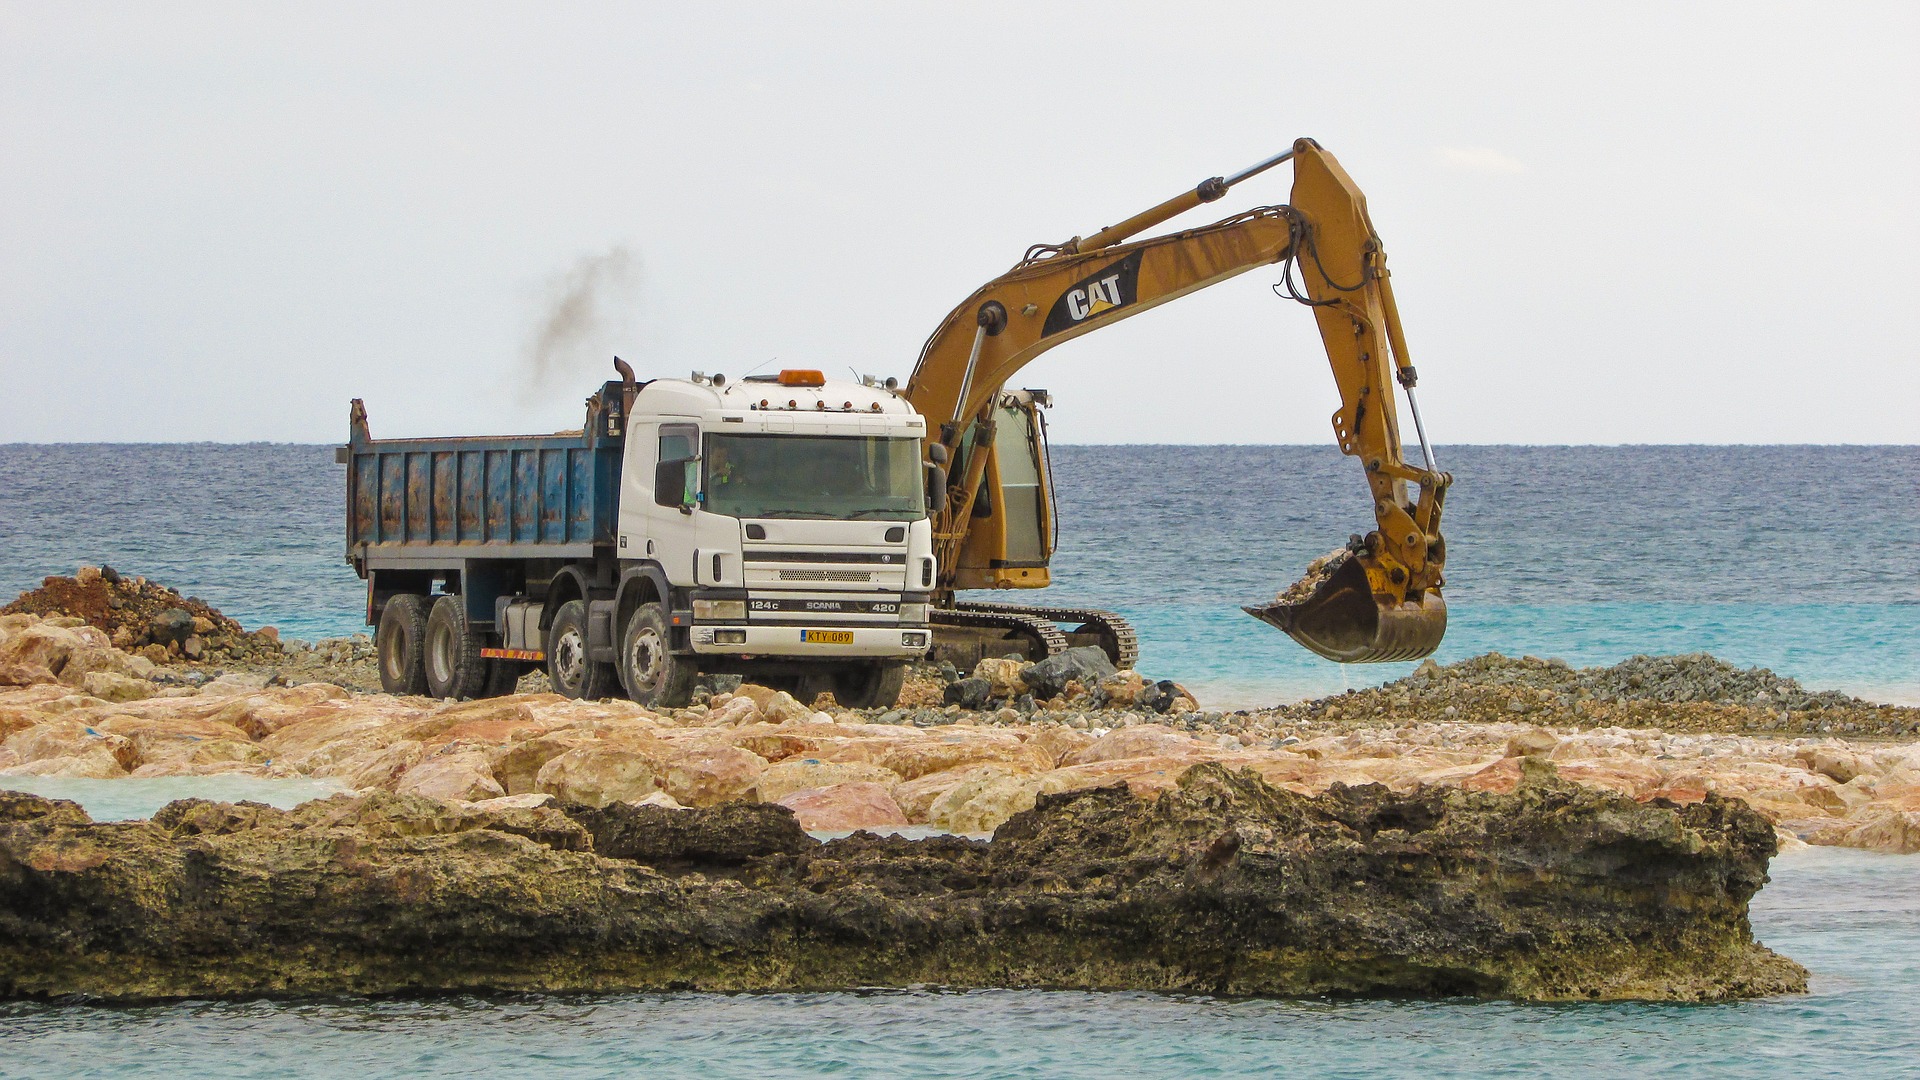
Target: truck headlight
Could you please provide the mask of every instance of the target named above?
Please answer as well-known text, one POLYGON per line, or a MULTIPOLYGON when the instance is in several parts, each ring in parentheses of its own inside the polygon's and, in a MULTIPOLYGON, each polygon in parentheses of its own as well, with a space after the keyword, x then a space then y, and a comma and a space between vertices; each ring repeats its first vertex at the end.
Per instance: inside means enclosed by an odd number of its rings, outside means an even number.
POLYGON ((695 619, 716 621, 731 620, 744 620, 747 616, 745 600, 709 600, 695 599, 692 606, 695 619))
POLYGON ((906 623, 924 623, 928 621, 929 615, 929 605, 925 603, 901 603, 898 612, 900 621, 906 623))

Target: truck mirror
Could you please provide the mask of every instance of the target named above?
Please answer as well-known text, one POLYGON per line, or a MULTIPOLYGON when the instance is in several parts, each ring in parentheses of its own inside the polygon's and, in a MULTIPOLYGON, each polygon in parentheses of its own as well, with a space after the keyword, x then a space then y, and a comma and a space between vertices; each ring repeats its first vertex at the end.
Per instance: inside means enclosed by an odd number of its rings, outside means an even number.
POLYGON ((660 462, 656 467, 654 481, 655 502, 659 505, 684 509, 690 508, 696 502, 697 486, 697 458, 683 458, 660 462))
POLYGON ((927 505, 930 513, 936 513, 945 508, 948 499, 947 490, 948 475, 945 468, 937 464, 929 464, 927 468, 927 505))
POLYGON ((944 465, 949 464, 949 453, 946 446, 935 441, 929 447, 930 458, 935 464, 944 465))

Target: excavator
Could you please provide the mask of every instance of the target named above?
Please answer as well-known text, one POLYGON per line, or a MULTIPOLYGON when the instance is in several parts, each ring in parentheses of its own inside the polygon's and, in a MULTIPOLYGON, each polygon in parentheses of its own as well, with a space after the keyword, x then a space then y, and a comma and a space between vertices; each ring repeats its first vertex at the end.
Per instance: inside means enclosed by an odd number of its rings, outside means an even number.
POLYGON ((1120 668, 1137 659, 1137 635, 1122 617, 1108 611, 960 600, 960 591, 1045 588, 1056 538, 1042 410, 1052 404, 1045 391, 1009 389, 1010 379, 1050 348, 1256 268, 1278 264, 1282 272, 1274 292, 1311 310, 1342 400, 1331 421, 1340 451, 1361 461, 1373 505, 1374 528, 1321 559, 1273 601, 1243 609, 1324 658, 1345 663, 1411 660, 1431 654, 1445 634, 1443 504, 1452 476, 1437 469, 1414 396, 1417 378, 1401 327, 1384 251, 1360 192, 1341 165, 1312 139, 1298 139, 1290 149, 1230 176, 1208 178, 1195 188, 1088 236, 1031 247, 1015 267, 981 286, 942 321, 924 345, 903 395, 928 420, 927 461, 933 502, 935 655, 963 661, 1022 650, 1034 660, 1075 645, 1099 645, 1120 668), (1141 240, 1130 238, 1225 194, 1236 185, 1290 160, 1294 171, 1290 204, 1255 206, 1209 225, 1141 240), (1403 458, 1394 383, 1406 394, 1423 455, 1418 466, 1403 458))

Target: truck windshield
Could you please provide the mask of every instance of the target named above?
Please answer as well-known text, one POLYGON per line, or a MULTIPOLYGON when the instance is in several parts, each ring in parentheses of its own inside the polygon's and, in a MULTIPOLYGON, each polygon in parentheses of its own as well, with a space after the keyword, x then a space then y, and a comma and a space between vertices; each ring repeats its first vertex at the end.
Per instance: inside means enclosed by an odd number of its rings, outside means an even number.
POLYGON ((916 520, 924 515, 919 439, 909 438, 747 434, 731 435, 710 434, 705 441, 703 490, 706 511, 741 518, 916 520))

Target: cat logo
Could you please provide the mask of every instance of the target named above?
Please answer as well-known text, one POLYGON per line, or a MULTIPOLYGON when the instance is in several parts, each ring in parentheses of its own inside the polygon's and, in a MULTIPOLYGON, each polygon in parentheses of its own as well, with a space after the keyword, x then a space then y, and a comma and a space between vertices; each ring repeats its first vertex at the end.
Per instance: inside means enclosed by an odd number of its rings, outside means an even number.
POLYGON ((1042 331, 1043 337, 1074 328, 1105 312, 1132 304, 1137 298, 1137 281, 1142 252, 1136 251, 1117 262, 1109 265, 1078 281, 1057 300, 1049 312, 1042 331))

